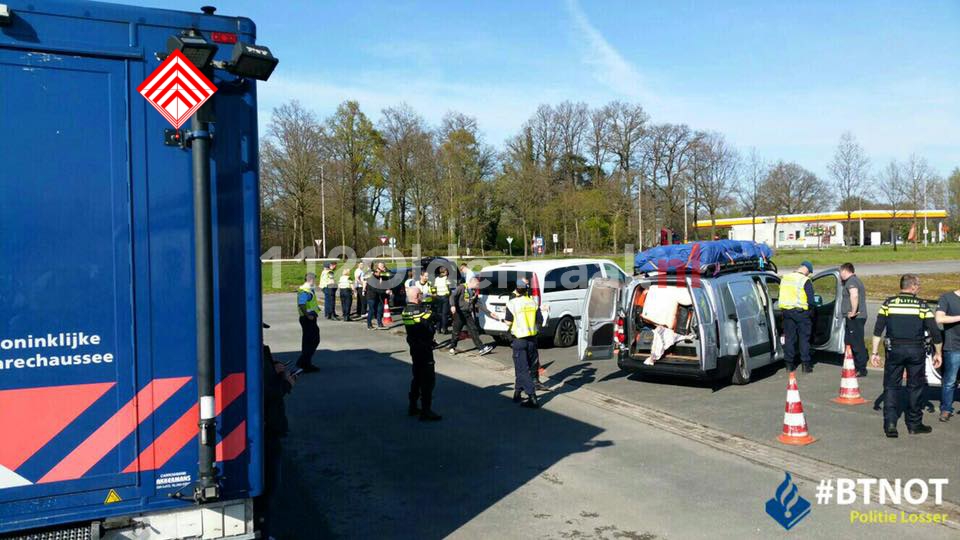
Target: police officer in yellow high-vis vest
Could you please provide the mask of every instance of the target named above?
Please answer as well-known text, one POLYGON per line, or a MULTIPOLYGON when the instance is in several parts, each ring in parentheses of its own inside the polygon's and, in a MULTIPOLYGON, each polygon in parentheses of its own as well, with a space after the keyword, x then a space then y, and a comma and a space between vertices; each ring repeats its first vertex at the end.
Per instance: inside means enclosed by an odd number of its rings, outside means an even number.
POLYGON ((527 399, 522 402, 522 406, 530 408, 539 408, 534 382, 531 373, 537 358, 537 337, 543 321, 542 314, 536 300, 526 294, 530 284, 525 277, 517 280, 516 295, 508 301, 506 307, 505 321, 509 325, 512 338, 512 347, 515 372, 515 390, 513 398, 513 402, 521 402, 521 392, 527 393, 527 399))
POLYGON ((336 297, 335 293, 337 288, 337 284, 335 276, 336 263, 329 263, 324 265, 319 278, 319 286, 324 292, 324 314, 326 319, 338 319, 336 312, 336 297))
POLYGON ((812 372, 812 362, 810 354, 811 335, 813 323, 811 305, 814 298, 814 289, 809 276, 813 271, 813 264, 805 260, 798 269, 783 276, 779 290, 779 303, 783 316, 784 344, 785 364, 790 371, 795 370, 802 362, 803 372, 808 373, 812 372), (799 350, 799 362, 796 356, 799 350))
POLYGON ((306 273, 305 281, 298 289, 298 304, 299 320, 302 330, 301 353, 295 365, 305 372, 312 372, 318 370, 312 363, 312 357, 318 347, 320 340, 319 331, 317 320, 320 308, 316 298, 315 283, 317 276, 313 273, 306 273))

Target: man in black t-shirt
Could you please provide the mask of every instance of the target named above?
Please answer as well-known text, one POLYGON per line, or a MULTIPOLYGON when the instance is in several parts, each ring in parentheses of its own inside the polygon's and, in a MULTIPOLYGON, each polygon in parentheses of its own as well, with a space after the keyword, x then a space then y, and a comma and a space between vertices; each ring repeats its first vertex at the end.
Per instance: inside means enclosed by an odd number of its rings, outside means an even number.
POLYGON ((953 405, 958 373, 960 369, 960 289, 941 295, 935 312, 936 322, 944 326, 943 359, 943 371, 942 390, 939 421, 947 422, 954 413, 953 405))

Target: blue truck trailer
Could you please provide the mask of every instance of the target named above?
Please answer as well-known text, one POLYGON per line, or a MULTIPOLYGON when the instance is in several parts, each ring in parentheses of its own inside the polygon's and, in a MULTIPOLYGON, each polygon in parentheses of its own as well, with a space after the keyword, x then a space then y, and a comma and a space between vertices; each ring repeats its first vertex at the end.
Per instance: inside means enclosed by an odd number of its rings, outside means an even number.
POLYGON ((0 536, 18 538, 256 538, 252 499, 263 490, 262 352, 256 79, 266 79, 256 58, 242 70, 238 51, 270 55, 255 47, 255 24, 246 18, 215 15, 211 7, 192 13, 91 2, 0 0, 0 215, 0 536), (179 44, 193 60, 212 52, 207 71, 218 89, 185 129, 175 130, 136 89, 179 44))

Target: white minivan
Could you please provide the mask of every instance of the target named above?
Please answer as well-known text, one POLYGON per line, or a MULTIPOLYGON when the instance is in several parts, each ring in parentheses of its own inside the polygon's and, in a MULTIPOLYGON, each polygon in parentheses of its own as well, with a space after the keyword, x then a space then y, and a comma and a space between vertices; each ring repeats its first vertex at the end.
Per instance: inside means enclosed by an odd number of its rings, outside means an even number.
MULTIPOLYGON (((620 266, 607 259, 555 259, 507 263, 485 267, 477 275, 481 282, 481 300, 491 312, 501 314, 505 312, 507 303, 519 277, 527 277, 530 281, 532 294, 541 303, 544 319, 544 324, 540 336, 551 340, 556 347, 568 347, 577 343, 578 325, 582 316, 583 302, 591 279, 597 277, 615 280, 626 284, 630 279, 620 266)), ((509 330, 504 322, 481 315, 479 322, 484 332, 501 341, 508 339, 509 330)))

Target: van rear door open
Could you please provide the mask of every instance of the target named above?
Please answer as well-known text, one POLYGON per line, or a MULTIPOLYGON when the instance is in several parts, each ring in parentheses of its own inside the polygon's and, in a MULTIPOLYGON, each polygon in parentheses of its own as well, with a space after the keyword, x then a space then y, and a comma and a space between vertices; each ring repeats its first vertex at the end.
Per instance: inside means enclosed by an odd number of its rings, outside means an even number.
POLYGON ((698 275, 696 279, 688 276, 686 282, 692 298, 698 323, 697 328, 700 344, 700 356, 701 368, 704 372, 717 368, 718 347, 717 324, 715 315, 716 311, 711 303, 707 289, 710 285, 706 280, 702 280, 698 275))
POLYGON ((618 316, 620 293, 623 284, 619 279, 599 278, 591 279, 586 295, 578 342, 578 357, 582 361, 608 359, 613 358, 615 345, 614 336, 614 330, 615 322, 618 316))
POLYGON ((840 354, 844 352, 845 317, 841 311, 842 307, 842 283, 838 269, 831 269, 817 274, 811 278, 815 292, 815 296, 812 303, 814 314, 812 337, 812 345, 814 349, 840 354))
POLYGON ((744 276, 730 281, 726 285, 735 307, 738 328, 742 344, 741 348, 748 366, 752 369, 769 363, 773 352, 771 336, 768 327, 768 314, 764 308, 756 286, 750 276, 744 276))

